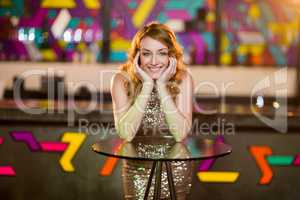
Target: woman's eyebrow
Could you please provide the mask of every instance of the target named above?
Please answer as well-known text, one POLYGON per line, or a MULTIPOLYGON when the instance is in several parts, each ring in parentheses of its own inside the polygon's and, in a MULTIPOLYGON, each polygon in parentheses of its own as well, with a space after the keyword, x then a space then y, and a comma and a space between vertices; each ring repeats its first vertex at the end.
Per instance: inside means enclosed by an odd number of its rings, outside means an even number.
POLYGON ((168 50, 167 48, 166 48, 162 48, 157 51, 168 50))
MULTIPOLYGON (((151 51, 151 50, 145 48, 141 48, 141 50, 148 51, 152 52, 151 51)), ((168 50, 167 48, 160 48, 162 49, 158 49, 157 51, 168 50)))
POLYGON ((141 48, 141 50, 148 51, 152 51, 145 48, 141 48))

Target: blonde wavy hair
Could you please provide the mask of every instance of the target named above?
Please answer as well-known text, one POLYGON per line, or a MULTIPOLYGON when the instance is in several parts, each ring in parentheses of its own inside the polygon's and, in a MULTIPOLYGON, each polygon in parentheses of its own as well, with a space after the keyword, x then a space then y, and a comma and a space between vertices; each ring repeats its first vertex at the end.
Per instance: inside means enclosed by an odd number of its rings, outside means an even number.
POLYGON ((121 65, 120 69, 122 73, 127 75, 127 81, 125 82, 125 86, 127 90, 127 94, 131 99, 135 99, 140 92, 142 87, 142 83, 135 73, 134 68, 134 59, 137 53, 140 49, 140 44, 142 39, 147 36, 159 41, 168 47, 169 56, 175 57, 177 61, 177 67, 176 72, 173 77, 171 77, 167 85, 167 88, 174 100, 176 96, 180 91, 178 86, 182 80, 182 77, 186 70, 186 67, 183 62, 183 53, 182 49, 178 43, 175 35, 173 31, 167 26, 163 24, 156 22, 151 22, 145 26, 138 31, 135 35, 131 44, 131 48, 129 49, 127 62, 121 65))

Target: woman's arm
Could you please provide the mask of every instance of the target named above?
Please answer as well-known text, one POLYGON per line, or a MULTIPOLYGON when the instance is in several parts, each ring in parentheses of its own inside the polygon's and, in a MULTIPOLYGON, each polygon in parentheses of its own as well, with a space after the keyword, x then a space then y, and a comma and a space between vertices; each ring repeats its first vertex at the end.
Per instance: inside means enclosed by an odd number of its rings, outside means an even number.
POLYGON ((192 127, 192 119, 193 97, 193 93, 194 89, 193 80, 190 74, 186 72, 180 85, 179 86, 180 92, 176 98, 176 102, 174 102, 166 87, 166 83, 162 82, 157 82, 158 91, 160 98, 161 104, 166 117, 166 120, 169 126, 169 130, 174 137, 177 142, 178 142, 185 138, 191 129, 192 127))
POLYGON ((113 107, 114 115, 115 127, 119 136, 127 141, 131 141, 133 139, 137 132, 143 117, 148 100, 150 97, 151 92, 153 88, 153 84, 148 82, 144 84, 140 93, 135 99, 133 104, 131 105, 129 97, 127 95, 126 90, 124 86, 124 81, 126 80, 123 75, 119 74, 115 74, 112 79, 111 86, 111 91, 113 107))

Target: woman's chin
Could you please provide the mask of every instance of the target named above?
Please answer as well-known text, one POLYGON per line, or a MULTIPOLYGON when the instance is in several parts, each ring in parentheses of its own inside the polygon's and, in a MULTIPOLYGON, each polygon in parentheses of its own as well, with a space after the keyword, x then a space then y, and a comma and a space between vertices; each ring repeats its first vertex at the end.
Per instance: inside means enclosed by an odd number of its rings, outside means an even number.
POLYGON ((150 76, 153 80, 156 80, 160 77, 161 73, 162 72, 157 72, 159 73, 151 73, 150 76))

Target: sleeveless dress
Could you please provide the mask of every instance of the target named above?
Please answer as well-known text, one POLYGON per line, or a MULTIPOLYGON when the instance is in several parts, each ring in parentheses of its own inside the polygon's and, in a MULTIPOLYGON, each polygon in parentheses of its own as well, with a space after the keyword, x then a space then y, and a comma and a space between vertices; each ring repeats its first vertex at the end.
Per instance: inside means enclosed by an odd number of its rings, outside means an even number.
MULTIPOLYGON (((123 159, 122 166, 122 175, 124 195, 124 199, 132 199, 143 200, 145 192, 152 165, 152 161, 140 161, 123 159)), ((140 139, 144 137, 146 139, 153 136, 157 137, 172 135, 168 131, 168 126, 163 112, 160 106, 160 102, 156 88, 154 87, 146 107, 144 115, 138 132, 136 136, 140 139)), ((191 187, 193 164, 191 161, 177 161, 171 163, 172 170, 177 199, 186 199, 191 187)), ((138 154, 142 154, 145 156, 158 156, 167 152, 172 146, 165 143, 163 144, 150 144, 147 143, 146 145, 138 145, 135 148, 138 154)), ((165 167, 165 165, 162 165, 161 188, 161 199, 170 199, 170 194, 168 185, 167 174, 165 167)), ((155 173, 154 173, 148 198, 152 200, 154 192, 155 173)))

